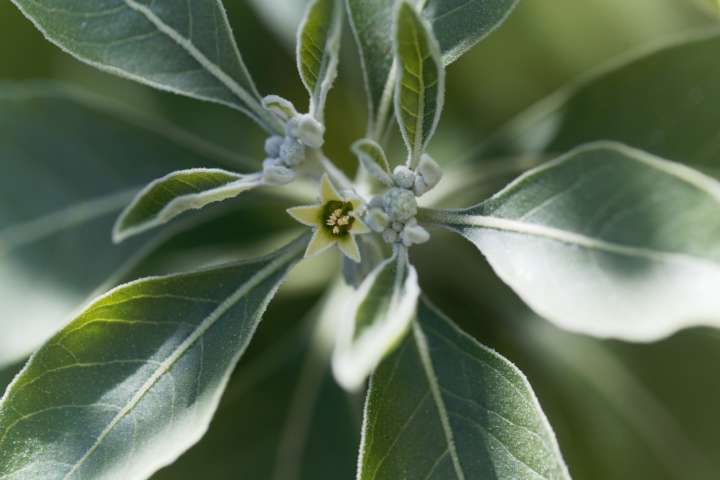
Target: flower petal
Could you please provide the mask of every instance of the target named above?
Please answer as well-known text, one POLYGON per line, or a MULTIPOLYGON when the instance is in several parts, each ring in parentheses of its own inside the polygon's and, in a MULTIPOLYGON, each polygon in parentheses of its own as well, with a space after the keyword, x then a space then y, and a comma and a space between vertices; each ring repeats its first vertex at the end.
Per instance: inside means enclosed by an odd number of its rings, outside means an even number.
POLYGON ((321 205, 311 205, 307 206, 301 206, 289 208, 286 212, 299 222, 305 225, 315 227, 321 225, 322 207, 321 205))
POLYGON ((331 182, 327 174, 324 174, 321 181, 321 203, 325 203, 329 201, 344 201, 340 195, 335 188, 331 182))
POLYGON ((324 251, 336 243, 337 239, 333 237, 323 228, 319 228, 314 231, 312 239, 310 241, 305 253, 306 258, 316 255, 324 251))
POLYGON ((360 252, 356 240, 353 235, 347 235, 342 238, 338 240, 338 246, 343 254, 349 258, 357 263, 359 263, 361 260, 360 252))
POLYGON ((351 227, 351 232, 353 235, 370 233, 371 229, 359 218, 355 217, 353 223, 351 227))

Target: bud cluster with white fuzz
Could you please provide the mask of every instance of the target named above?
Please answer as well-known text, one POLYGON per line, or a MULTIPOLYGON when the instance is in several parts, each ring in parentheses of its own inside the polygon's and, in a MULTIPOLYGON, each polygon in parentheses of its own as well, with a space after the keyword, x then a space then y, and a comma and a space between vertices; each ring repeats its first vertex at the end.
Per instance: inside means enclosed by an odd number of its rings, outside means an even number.
POLYGON ((399 166, 394 169, 392 176, 394 186, 388 190, 383 195, 374 197, 370 202, 365 217, 366 224, 375 231, 381 234, 386 243, 401 243, 407 247, 428 241, 430 236, 426 229, 419 225, 416 219, 418 206, 416 198, 426 193, 438 184, 442 176, 442 172, 438 164, 428 155, 424 153, 416 171, 406 166, 399 166))
POLYGON ((315 150, 321 148, 324 142, 325 127, 310 114, 299 114, 290 102, 280 97, 270 96, 265 99, 264 104, 266 108, 277 116, 285 125, 285 136, 275 135, 268 138, 265 143, 265 150, 267 157, 263 162, 263 171, 265 183, 275 185, 283 185, 291 182, 296 176, 295 168, 305 160, 308 147, 315 150))

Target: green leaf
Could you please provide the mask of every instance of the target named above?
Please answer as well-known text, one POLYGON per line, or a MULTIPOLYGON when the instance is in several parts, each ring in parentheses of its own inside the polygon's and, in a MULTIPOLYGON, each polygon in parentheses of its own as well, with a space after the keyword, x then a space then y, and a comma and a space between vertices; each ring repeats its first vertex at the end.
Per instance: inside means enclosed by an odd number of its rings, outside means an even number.
MULTIPOLYGON (((379 0, 346 0, 354 35, 358 45, 368 93, 370 125, 369 132, 373 138, 378 139, 383 130, 382 126, 390 112, 391 93, 395 80, 392 71, 393 29, 393 13, 397 1, 379 0)), ((472 0, 465 2, 459 2, 455 0, 420 0, 418 8, 423 11, 423 15, 431 24, 441 50, 443 62, 446 66, 453 62, 503 22, 517 3, 517 0, 472 0)))
POLYGON ((280 124, 262 109, 258 92, 241 58, 221 0, 191 0, 179 3, 149 2, 142 0, 106 0, 99 2, 79 2, 75 0, 12 0, 15 4, 51 42, 78 59, 97 68, 164 90, 225 105, 242 111, 270 131, 281 131, 280 124))
POLYGON ((139 261, 165 238, 187 225, 183 222, 160 235, 129 240, 118 246, 113 246, 111 236, 112 226, 118 215, 144 185, 169 171, 204 166, 245 167, 242 158, 205 143, 189 134, 141 116, 132 114, 104 100, 51 84, 2 84, 0 88, 0 164, 4 167, 0 179, 0 286, 0 366, 25 358, 59 328, 70 314, 86 299, 112 287, 139 261), (42 141, 38 141, 38 132, 42 132, 42 141))
POLYGON ((340 0, 314 0, 308 7, 306 14, 298 30, 297 53, 297 64, 301 79, 311 97, 310 108, 310 113, 322 121, 325 103, 329 91, 337 75, 339 52, 342 27, 342 8, 340 0))
POLYGON ((411 4, 403 0, 400 4, 396 16, 394 49, 398 73, 395 94, 395 112, 402 135, 410 155, 409 166, 416 166, 435 130, 440 118, 444 101, 445 85, 445 72, 440 56, 440 51, 431 28, 420 16, 411 4))
POLYGON ((720 298, 714 294, 720 287, 720 221, 720 183, 690 168, 618 144, 603 142, 582 147, 526 173, 489 200, 467 210, 422 212, 421 216, 457 231, 474 243, 486 256, 498 275, 537 313, 564 328, 586 334, 638 341, 652 341, 693 325, 717 326, 720 315, 720 298))
POLYGON ((462 332, 438 311, 424 301, 420 305, 413 332, 396 352, 382 364, 372 378, 367 399, 358 480, 376 480, 405 478, 422 479, 463 480, 491 478, 501 480, 538 479, 570 479, 553 432, 525 376, 511 363, 462 332))
POLYGON ((394 184, 388 160, 382 147, 375 141, 368 139, 362 139, 355 142, 351 148, 353 152, 357 157, 361 164, 369 174, 387 186, 391 186, 394 184))
POLYGON ((200 209, 209 204, 233 198, 243 192, 263 185, 262 173, 245 175, 218 169, 197 168, 174 172, 152 182, 141 191, 119 217, 113 229, 113 238, 116 243, 161 225, 189 210, 200 209))
POLYGON ((287 246, 262 259, 186 274, 144 279, 118 287, 91 304, 35 354, 0 402, 0 474, 7 478, 77 479, 82 478, 143 478, 171 462, 205 433, 232 370, 247 346, 267 305, 292 265, 301 258, 309 237, 304 235, 287 246))
POLYGON ((402 249, 390 258, 378 265, 365 279, 354 294, 352 301, 348 301, 348 310, 339 329, 335 351, 333 355, 333 370, 338 381, 343 387, 351 391, 360 389, 368 377, 381 361, 400 343, 407 332, 414 317, 420 292, 415 268, 409 264, 406 250, 402 249))
POLYGON ((360 406, 335 384, 330 370, 327 347, 317 344, 317 338, 310 338, 306 327, 298 328, 297 316, 290 313, 280 322, 264 323, 233 376, 208 432, 201 441, 173 464, 154 475, 152 480, 194 480, 198 478, 223 479, 240 478, 278 480, 315 480, 326 477, 328 471, 338 478, 353 478, 357 460, 357 449, 360 430, 360 406))
POLYGON ((696 34, 683 40, 612 64, 553 95, 532 108, 492 139, 478 154, 487 157, 520 151, 563 152, 588 142, 602 140, 618 141, 668 159, 700 167, 715 167, 720 150, 717 134, 720 119, 720 68, 715 60, 720 53, 720 34, 715 30, 710 33, 696 34))

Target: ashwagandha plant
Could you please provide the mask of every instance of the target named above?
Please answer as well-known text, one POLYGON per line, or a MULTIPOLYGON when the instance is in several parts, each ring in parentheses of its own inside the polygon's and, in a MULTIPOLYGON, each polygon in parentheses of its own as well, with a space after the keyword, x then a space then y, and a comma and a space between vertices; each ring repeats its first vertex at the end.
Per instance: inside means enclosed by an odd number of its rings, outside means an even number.
MULTIPOLYGON (((439 226, 465 237, 481 251, 497 274, 536 314, 565 329, 597 337, 649 342, 693 325, 717 326, 720 314, 720 184, 706 173, 660 157, 669 157, 711 173, 706 160, 718 155, 720 83, 716 69, 720 35, 711 31, 617 66, 554 96, 484 143, 475 157, 500 158, 532 153, 539 163, 480 204, 452 211, 432 206, 445 195, 462 199, 486 193, 476 188, 482 168, 472 164, 443 167, 426 150, 440 121, 445 97, 445 68, 505 20, 517 0, 452 1, 448 0, 311 0, 297 34, 297 70, 309 97, 307 114, 280 95, 261 96, 239 53, 223 8, 219 0, 12 0, 49 40, 83 62, 153 87, 231 107, 252 118, 267 134, 264 162, 256 170, 224 168, 176 131, 142 129, 120 122, 80 94, 59 91, 43 96, 20 89, 0 101, 16 122, 33 120, 43 135, 27 138, 9 122, 0 124, 25 151, 47 157, 56 148, 77 148, 77 170, 87 169, 103 182, 60 193, 79 204, 78 211, 46 214, 53 205, 31 204, 1 212, 10 227, 0 226, 0 256, 35 242, 38 249, 20 252, 40 261, 52 253, 41 241, 59 225, 94 220, 119 245, 94 260, 109 272, 131 257, 138 259, 178 232, 178 226, 226 209, 219 204, 250 190, 266 191, 267 198, 304 198, 274 221, 298 225, 305 233, 265 256, 180 274, 148 277, 120 285, 89 302, 56 334, 51 324, 31 328, 26 342, 0 354, 0 370, 35 350, 0 400, 0 479, 140 479, 152 476, 189 450, 203 470, 186 468, 182 458, 157 478, 270 478, 271 474, 237 471, 230 477, 223 465, 234 457, 266 456, 275 479, 346 478, 338 459, 359 442, 357 479, 570 479, 554 434, 525 376, 510 362, 459 329, 421 291, 410 254, 415 246, 433 241, 439 226), (211 431, 245 428, 254 439, 240 446, 220 440, 193 447, 206 433, 238 361, 249 346, 268 304, 297 262, 334 247, 341 251, 343 268, 314 314, 313 337, 292 355, 286 380, 313 384, 321 392, 295 398, 283 386, 273 398, 298 405, 290 435, 261 434, 272 426, 254 424, 260 404, 245 403, 244 424, 227 423, 219 413, 211 431), (322 150, 327 136, 344 127, 325 121, 325 107, 337 73, 342 30, 347 17, 357 43, 369 101, 368 134, 351 145, 360 167, 353 180, 322 150), (365 394, 361 437, 355 440, 349 404, 332 382, 353 394, 365 394), (85 146, 100 138, 112 138, 117 152, 106 158, 88 158, 71 140, 80 138, 85 146), (292 437, 297 430, 325 438, 322 452, 292 437), (389 154, 388 137, 398 128, 408 155, 389 154), (127 159, 141 150, 157 152, 156 162, 128 163, 127 159), (333 382, 305 366, 331 364, 333 382), (114 192, 101 203, 81 203, 86 194, 114 192), (100 220, 124 206, 112 229, 100 220), (139 191, 131 186, 151 173, 157 178, 139 191), (675 82, 654 88, 654 78, 676 75, 675 82), (267 444, 283 446, 281 456, 264 454, 267 444), (697 123, 692 131, 674 128, 690 118, 697 123), (73 131, 62 119, 71 116, 83 127, 73 131), (316 421, 316 410, 329 414, 327 422, 316 421), (316 200, 302 196, 310 185, 316 200)), ((27 169, 38 165, 33 184, 17 183, 16 191, 52 189, 53 167, 17 153, 27 169)), ((269 211, 269 203, 242 201, 231 206, 242 210, 240 220, 269 211)), ((441 260, 453 270, 466 260, 449 254, 441 260)), ((17 274, 6 290, 27 288, 17 274)), ((233 228, 224 219, 217 234, 222 238, 233 228)), ((269 388, 258 380, 248 388, 269 388)))

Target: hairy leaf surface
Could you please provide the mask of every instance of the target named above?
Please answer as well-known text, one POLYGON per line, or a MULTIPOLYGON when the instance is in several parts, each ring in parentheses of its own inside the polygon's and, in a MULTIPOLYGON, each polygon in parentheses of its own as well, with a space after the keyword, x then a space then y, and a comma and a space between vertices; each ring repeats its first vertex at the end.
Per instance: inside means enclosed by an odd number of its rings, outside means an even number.
POLYGON ((439 122, 444 101, 445 75, 444 67, 441 60, 439 48, 429 25, 423 20, 410 3, 403 1, 397 11, 395 30, 394 48, 398 74, 395 95, 395 111, 402 135, 409 152, 411 166, 416 166, 439 122))
POLYGON ((539 314, 567 329, 593 335, 639 341, 651 341, 693 325, 717 326, 720 315, 720 297, 714 293, 720 289, 720 184, 711 178, 689 168, 619 144, 604 142, 581 147, 522 176, 486 202, 466 210, 431 212, 432 220, 456 230, 475 244, 485 255, 499 276, 539 314))
POLYGON ((247 346, 267 305, 290 268, 301 256, 309 238, 304 236, 265 258, 193 273, 144 279, 118 287, 91 304, 34 355, 0 401, 0 475, 8 479, 34 478, 61 479, 145 478, 159 468, 171 462, 204 434, 232 370, 247 346))
POLYGON ((299 29, 297 47, 297 57, 298 69, 303 83, 311 97, 310 111, 318 118, 322 120, 327 95, 337 75, 338 62, 342 25, 342 5, 340 0, 314 0, 309 6, 305 17, 299 29))
POLYGON ((269 130, 280 130, 280 125, 260 107, 260 96, 241 58, 221 0, 188 0, 184 2, 136 0, 12 0, 15 4, 49 40, 74 57, 97 68, 164 90, 200 99, 219 103, 241 110, 269 130))
POLYGON ((420 292, 415 268, 409 263, 406 251, 401 251, 380 264, 369 274, 356 291, 340 328, 333 360, 333 369, 338 382, 349 390, 359 390, 375 368, 401 341, 407 332, 414 317, 420 292))
POLYGON ((116 243, 166 223, 184 212, 202 208, 209 204, 233 198, 243 192, 263 185, 262 174, 254 174, 244 175, 220 169, 197 168, 174 172, 152 182, 143 189, 126 208, 118 219, 113 229, 113 238, 116 243))
POLYGON ((554 435, 525 376, 510 362, 462 332, 424 300, 420 305, 412 332, 394 354, 385 361, 372 377, 367 400, 358 480, 374 480, 406 478, 436 480, 496 479, 501 480, 570 479, 554 435))
MULTIPOLYGON (((384 116, 389 115, 389 101, 394 78, 392 78, 393 12, 396 2, 385 0, 346 0, 352 25, 362 61, 369 100, 369 113, 372 127, 384 116)), ((517 0, 472 0, 468 1, 446 0, 419 0, 418 7, 432 26, 439 43, 443 61, 445 65, 453 62, 503 22, 517 4, 517 0)))

